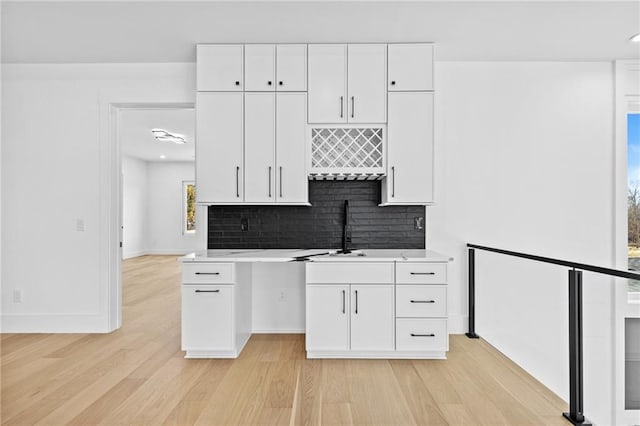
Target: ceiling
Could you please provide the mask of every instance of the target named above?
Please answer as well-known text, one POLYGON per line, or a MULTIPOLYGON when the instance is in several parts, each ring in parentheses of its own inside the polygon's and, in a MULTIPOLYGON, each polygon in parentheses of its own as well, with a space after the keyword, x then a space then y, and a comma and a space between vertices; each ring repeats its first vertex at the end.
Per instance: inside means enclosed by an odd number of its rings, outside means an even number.
POLYGON ((640 1, 430 1, 257 1, 195 1, 185 2, 163 1, 101 1, 22 1, 2 1, 2 62, 12 63, 194 62, 196 43, 229 42, 297 42, 432 41, 436 43, 436 60, 483 61, 584 61, 640 58, 640 44, 628 42, 629 37, 640 30, 640 1))
POLYGON ((151 162, 186 161, 193 162, 195 157, 194 139, 195 113, 194 109, 158 108, 160 109, 124 109, 120 110, 119 123, 120 139, 122 154, 128 156, 151 162), (171 133, 184 135, 187 143, 182 145, 171 142, 158 142, 151 133, 152 128, 161 128, 171 133), (167 157, 162 160, 161 155, 167 157))

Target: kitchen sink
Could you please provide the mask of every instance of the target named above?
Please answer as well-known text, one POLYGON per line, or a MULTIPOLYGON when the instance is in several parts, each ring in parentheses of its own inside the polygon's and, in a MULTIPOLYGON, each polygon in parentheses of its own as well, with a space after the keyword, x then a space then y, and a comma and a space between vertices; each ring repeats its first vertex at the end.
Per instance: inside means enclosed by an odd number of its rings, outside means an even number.
POLYGON ((350 250, 346 252, 344 252, 341 250, 337 250, 335 251, 329 251, 328 255, 330 256, 345 257, 362 257, 367 256, 365 252, 361 250, 350 250))

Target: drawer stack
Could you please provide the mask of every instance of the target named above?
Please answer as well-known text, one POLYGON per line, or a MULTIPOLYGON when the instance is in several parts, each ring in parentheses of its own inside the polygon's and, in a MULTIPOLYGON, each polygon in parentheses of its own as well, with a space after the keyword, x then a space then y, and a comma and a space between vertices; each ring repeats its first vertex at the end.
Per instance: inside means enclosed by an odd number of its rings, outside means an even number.
POLYGON ((250 335, 251 310, 250 303, 251 289, 246 265, 238 265, 231 263, 213 263, 197 262, 193 263, 183 263, 182 272, 182 348, 186 353, 186 358, 236 357, 242 349, 250 335))
POLYGON ((408 263, 396 263, 396 351, 418 352, 443 352, 448 350, 447 309, 447 265, 443 263, 408 263))

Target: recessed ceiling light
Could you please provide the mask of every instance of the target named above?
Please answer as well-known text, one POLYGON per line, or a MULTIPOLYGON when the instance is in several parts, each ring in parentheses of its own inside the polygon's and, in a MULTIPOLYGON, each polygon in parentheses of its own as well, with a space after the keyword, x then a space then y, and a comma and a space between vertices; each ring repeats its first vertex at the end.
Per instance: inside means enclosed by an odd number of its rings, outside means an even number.
POLYGON ((162 154, 160 155, 160 159, 165 159, 166 157, 166 155, 162 154))
POLYGON ((172 142, 178 144, 185 144, 186 141, 183 135, 177 134, 173 134, 163 129, 155 128, 151 130, 151 131, 154 136, 158 141, 165 142, 172 142))
POLYGON ((630 38, 630 41, 635 42, 640 42, 640 33, 638 33, 636 34, 630 38))

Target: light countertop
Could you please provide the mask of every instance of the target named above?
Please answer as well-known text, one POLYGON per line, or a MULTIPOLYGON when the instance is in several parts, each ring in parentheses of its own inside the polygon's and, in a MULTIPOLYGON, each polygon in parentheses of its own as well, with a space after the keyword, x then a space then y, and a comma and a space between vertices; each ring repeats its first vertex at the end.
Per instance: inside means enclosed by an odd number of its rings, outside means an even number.
POLYGON ((453 261, 451 257, 431 250, 409 249, 371 249, 357 250, 347 255, 326 254, 336 250, 329 249, 215 249, 192 253, 180 258, 184 262, 289 262, 298 260, 318 262, 381 262, 385 261, 428 262, 444 262, 453 261))

